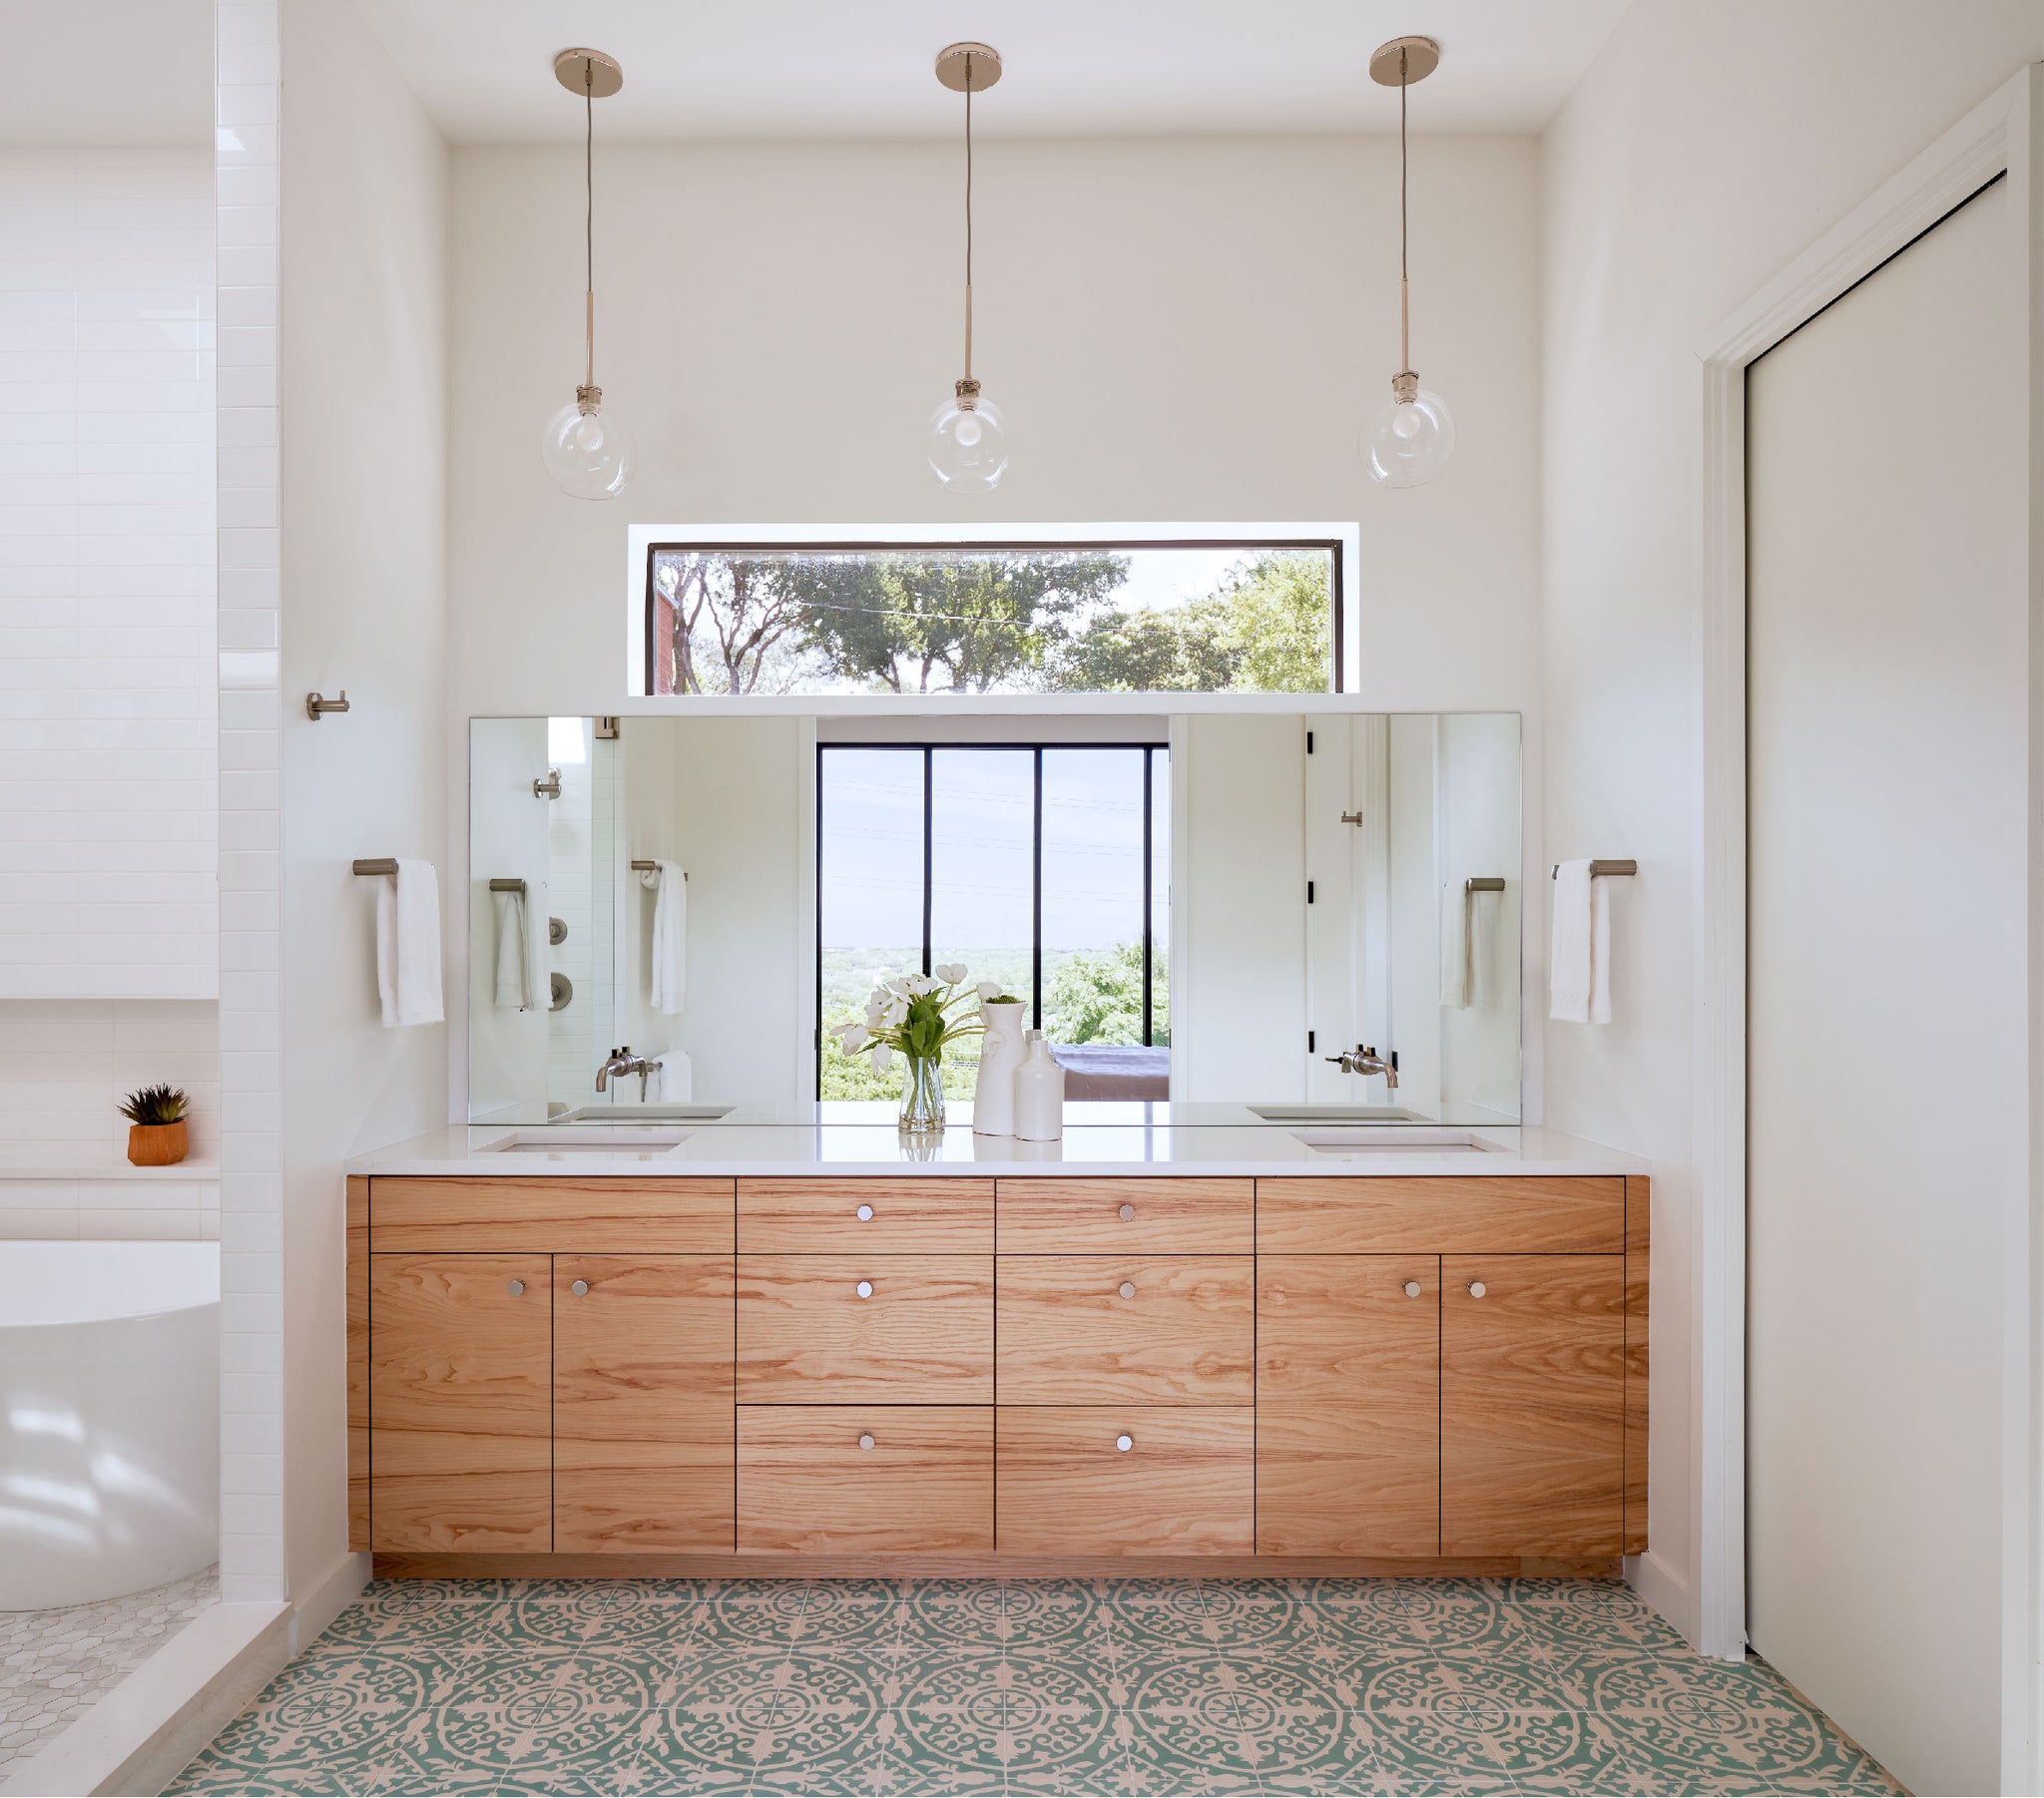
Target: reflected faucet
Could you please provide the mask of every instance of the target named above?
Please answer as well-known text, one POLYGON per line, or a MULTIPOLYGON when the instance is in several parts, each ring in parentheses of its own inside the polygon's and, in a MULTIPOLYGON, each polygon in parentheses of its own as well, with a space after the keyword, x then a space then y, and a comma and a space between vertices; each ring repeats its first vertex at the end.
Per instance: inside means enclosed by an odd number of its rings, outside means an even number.
POLYGON ((633 1055, 628 1045, 612 1051, 609 1058, 598 1070, 595 1082, 596 1091, 606 1093, 610 1077, 614 1075, 628 1076, 635 1073, 639 1076, 641 1085, 640 1099, 642 1104, 646 1101, 648 1079, 655 1065, 652 1061, 633 1055))
POLYGON ((1382 1075, 1388 1090, 1396 1090, 1399 1084, 1394 1060, 1380 1059, 1374 1049, 1358 1045, 1356 1049, 1323 1059, 1337 1066, 1345 1073, 1367 1077, 1382 1075))

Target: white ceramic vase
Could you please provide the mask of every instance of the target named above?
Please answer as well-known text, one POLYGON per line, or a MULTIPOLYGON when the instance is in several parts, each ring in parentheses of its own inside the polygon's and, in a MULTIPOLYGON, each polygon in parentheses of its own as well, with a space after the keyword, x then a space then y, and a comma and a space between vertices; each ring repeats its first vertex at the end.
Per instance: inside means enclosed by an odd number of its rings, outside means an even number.
POLYGON ((1011 1136, 1015 1129, 1015 1076, 1024 1059, 1024 1005, 1019 1001, 1001 1002, 981 1002, 980 1015, 985 1027, 973 1098, 973 1130, 978 1135, 1011 1136))
POLYGON ((1062 1137, 1065 1071, 1056 1063, 1043 1032, 1034 1029, 1027 1034, 1027 1051, 1014 1077, 1014 1133, 1018 1138, 1031 1141, 1052 1141, 1062 1137))

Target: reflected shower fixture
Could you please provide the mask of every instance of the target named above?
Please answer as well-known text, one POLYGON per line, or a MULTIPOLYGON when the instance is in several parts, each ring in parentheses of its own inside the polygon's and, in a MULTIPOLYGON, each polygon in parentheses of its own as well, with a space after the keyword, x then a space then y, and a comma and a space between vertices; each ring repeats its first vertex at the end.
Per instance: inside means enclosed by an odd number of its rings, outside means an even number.
POLYGON ((1440 395, 1420 387, 1409 352, 1409 288, 1407 264, 1407 89, 1434 71, 1440 61, 1439 43, 1422 35, 1391 39, 1372 54, 1368 71, 1377 84, 1399 88, 1400 220, 1400 369, 1392 378, 1393 399, 1364 429, 1357 449, 1374 480, 1392 488, 1410 488, 1431 480, 1451 456, 1456 436, 1452 416, 1440 395))
POLYGON ((633 439, 614 410, 604 410, 602 389, 596 384, 594 367, 593 199, 593 101, 614 95, 622 89, 622 68, 616 60, 594 49, 574 48, 559 52, 552 65, 562 86, 585 100, 585 380, 577 387, 575 400, 557 411, 547 422, 541 446, 543 462, 553 481, 569 496, 589 500, 608 500, 623 492, 632 475, 635 458, 633 439))
POLYGON ((944 88, 964 94, 965 195, 965 319, 963 376, 955 384, 954 397, 943 402, 932 417, 928 462, 936 481, 948 492, 977 494, 993 491, 1006 472, 1010 454, 1001 410, 982 396, 981 385, 972 373, 972 159, 971 116, 973 94, 990 88, 1001 78, 1002 66, 999 54, 986 44, 960 41, 938 53, 934 72, 944 88))

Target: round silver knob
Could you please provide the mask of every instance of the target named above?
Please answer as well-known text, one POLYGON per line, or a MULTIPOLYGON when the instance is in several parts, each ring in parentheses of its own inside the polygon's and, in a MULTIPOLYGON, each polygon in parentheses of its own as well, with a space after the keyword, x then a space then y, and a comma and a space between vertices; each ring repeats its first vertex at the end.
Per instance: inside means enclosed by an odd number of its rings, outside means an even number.
POLYGON ((1122 1221, 1132 1221, 1137 1213, 1133 1204, 1126 1202, 1120 1205, 1118 1214, 1122 1221))
POLYGON ((1133 1439, 1131 1435, 1125 1433, 1117 1436, 1115 1446, 1119 1452, 1130 1452, 1133 1447, 1133 1439))
POLYGON ((579 1296, 587 1295, 590 1286, 586 1279, 577 1279, 572 1283, 571 1290, 574 1295, 579 1296))
POLYGON ((1487 1289, 1484 1281, 1478 1280, 1469 1283, 1467 1289, 1470 1296, 1480 1299, 1485 1296, 1487 1289))
POLYGON ((525 1291, 525 1281, 514 1279, 508 1282, 506 1290, 509 1295, 515 1297, 523 1295, 525 1291))
POLYGON ((873 1211, 870 1204, 862 1203, 857 1206, 855 1214, 856 1218, 861 1221, 866 1221, 872 1219, 873 1211))
POLYGON ((857 1296, 862 1299, 871 1298, 873 1291, 873 1284, 868 1280, 859 1280, 855 1288, 857 1296))
POLYGON ((1406 1280, 1403 1284, 1402 1290, 1407 1298, 1415 1298, 1420 1296, 1422 1289, 1421 1284, 1415 1280, 1406 1280))
POLYGON ((1130 1281, 1125 1281, 1120 1284, 1119 1293, 1123 1299, 1133 1298, 1136 1294, 1136 1285, 1130 1281))
POLYGON ((875 1438, 869 1433, 863 1433, 858 1440, 858 1446, 861 1451, 871 1451, 875 1445, 875 1438))

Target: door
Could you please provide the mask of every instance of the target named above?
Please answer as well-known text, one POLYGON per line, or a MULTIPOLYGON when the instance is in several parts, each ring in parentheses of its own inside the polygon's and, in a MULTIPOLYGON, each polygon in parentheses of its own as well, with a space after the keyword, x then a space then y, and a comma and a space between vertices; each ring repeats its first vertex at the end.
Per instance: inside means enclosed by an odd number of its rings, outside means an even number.
POLYGON ((1259 1554, 1429 1557, 1440 1553, 1440 1262, 1437 1256, 1272 1255, 1258 1261, 1257 1547, 1259 1554))
POLYGON ((1915 1791, 1990 1791, 2000 1779, 2002 1241, 2027 1180, 2026 702, 2022 369, 2013 209, 2006 181, 1984 191, 1753 365, 1748 374, 1749 600, 1749 1326, 1747 1359, 1749 1625, 1753 1645, 1915 1791))
POLYGON ((735 1430, 733 1364, 733 1263, 730 1256, 563 1256, 554 1257, 553 1428, 553 1547, 557 1553, 730 1552, 735 1548, 735 1430))
POLYGON ((370 1256, 371 1535, 376 1551, 541 1552, 551 1550, 551 1382, 550 1257, 544 1254, 381 1254, 370 1256))
POLYGON ((1445 1556, 1508 1556, 1601 1559, 1619 1555, 1623 1530, 1624 1262, 1622 1255, 1456 1255, 1442 1258, 1441 1376, 1441 1553, 1445 1556))

